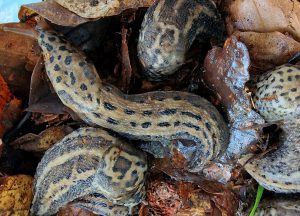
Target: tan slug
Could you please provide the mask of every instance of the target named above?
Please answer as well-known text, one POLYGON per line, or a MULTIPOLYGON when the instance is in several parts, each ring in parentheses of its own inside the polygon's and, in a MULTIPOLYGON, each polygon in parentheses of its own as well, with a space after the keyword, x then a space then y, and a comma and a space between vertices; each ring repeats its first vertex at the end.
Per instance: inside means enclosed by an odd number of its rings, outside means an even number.
MULTIPOLYGON (((246 164, 245 167, 246 171, 258 182, 267 189, 275 192, 292 193, 300 193, 300 120, 299 116, 300 92, 300 68, 297 66, 287 64, 287 65, 280 66, 260 76, 254 86, 254 101, 255 107, 258 111, 268 122, 272 122, 280 120, 284 121, 282 128, 283 132, 280 136, 280 140, 278 149, 265 155, 262 159, 255 159, 246 164)), ((252 156, 249 155, 239 160, 243 164, 252 156)))
MULTIPOLYGON (((94 193, 100 193, 107 199, 116 204, 131 207, 135 206, 143 200, 145 193, 145 174, 147 170, 147 163, 145 154, 141 151, 134 148, 130 145, 112 136, 102 129, 88 128, 81 128, 66 136, 64 139, 57 143, 45 153, 37 168, 34 181, 34 197, 31 210, 31 215, 51 215, 56 213, 60 207, 78 198, 94 193)), ((129 212, 128 208, 122 208, 109 204, 113 208, 129 212)), ((104 212, 106 208, 101 208, 104 212)))
POLYGON ((175 72, 185 61, 185 54, 191 46, 196 38, 204 42, 214 37, 220 40, 223 34, 224 26, 223 21, 219 13, 213 0, 159 0, 150 7, 148 9, 146 13, 141 27, 138 44, 138 55, 141 63, 145 69, 144 74, 151 80, 158 81, 175 72))
POLYGON ((205 99, 199 96, 188 93, 171 91, 167 92, 159 91, 136 95, 126 95, 113 86, 103 83, 98 75, 94 65, 86 60, 85 54, 73 46, 67 41, 56 33, 39 30, 39 36, 38 41, 42 49, 45 60, 46 72, 54 88, 62 102, 82 119, 86 122, 92 125, 98 125, 112 130, 130 138, 139 140, 160 142, 163 146, 168 147, 170 151, 174 148, 182 148, 173 145, 172 140, 179 139, 191 140, 195 145, 194 152, 187 158, 188 162, 187 170, 194 172, 200 172, 206 163, 217 158, 227 147, 229 134, 227 126, 221 115, 213 105, 205 99))
MULTIPOLYGON (((83 52, 79 50, 57 33, 39 29, 37 32, 38 42, 42 49, 45 61, 46 72, 56 92, 64 105, 71 109, 83 120, 91 125, 98 125, 112 130, 132 139, 154 142, 159 142, 171 152, 175 148, 187 159, 187 170, 191 172, 200 172, 207 163, 218 158, 227 147, 229 135, 227 126, 223 118, 214 106, 204 98, 193 94, 173 91, 165 92, 152 92, 136 95, 125 95, 115 87, 102 82, 93 64, 87 61, 83 52), (188 145, 192 142, 193 146, 184 146, 184 142, 172 142, 177 139, 189 140, 188 145), (185 151, 188 147, 190 151, 185 151)), ((76 179, 73 185, 69 185, 71 181, 64 182, 64 174, 55 166, 59 161, 49 152, 43 159, 37 170, 36 177, 35 195, 32 210, 33 214, 46 212, 50 214, 55 211, 62 205, 78 197, 97 192, 93 184, 89 184, 89 179, 98 179, 98 184, 108 185, 118 180, 111 174, 110 178, 100 178, 95 171, 96 167, 83 171, 76 179), (58 178, 58 182, 50 176, 58 178), (67 191, 74 191, 76 196, 72 193, 67 191), (40 182, 45 181, 45 185, 40 182), (84 194, 81 193, 84 188, 84 194)), ((112 190, 108 192, 98 191, 111 200, 116 200, 118 205, 123 202, 127 205, 133 205, 133 200, 139 200, 132 191, 130 195, 122 194, 112 190)), ((75 160, 74 166, 85 166, 79 162, 77 158, 72 155, 66 158, 64 146, 69 144, 65 142, 55 145, 58 152, 69 161, 75 160)), ((75 149, 79 157, 84 155, 86 146, 82 145, 75 149)), ((81 135, 77 137, 79 143, 83 136, 90 136, 82 131, 81 135)), ((64 171, 73 171, 72 167, 65 166, 64 171)), ((6 28, 6 30, 18 32, 18 29, 6 28)), ((138 178, 142 179, 144 175, 137 172, 138 178)), ((126 183, 119 190, 126 190, 126 183)), ((33 35, 29 31, 25 34, 33 35)), ((101 142, 106 142, 104 138, 101 142)), ((132 169, 136 168, 132 165, 132 169)))

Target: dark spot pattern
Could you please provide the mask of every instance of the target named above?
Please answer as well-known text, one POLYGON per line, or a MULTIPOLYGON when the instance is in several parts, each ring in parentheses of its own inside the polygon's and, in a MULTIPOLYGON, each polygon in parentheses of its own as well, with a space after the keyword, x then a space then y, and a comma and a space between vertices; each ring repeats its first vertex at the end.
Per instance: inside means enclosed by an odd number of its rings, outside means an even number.
POLYGON ((116 107, 111 104, 107 102, 104 102, 103 104, 105 109, 113 111, 117 109, 116 107))
POLYGON ((54 56, 51 56, 49 59, 50 63, 53 63, 54 59, 54 56))
POLYGON ((124 113, 128 115, 134 115, 135 113, 135 111, 127 109, 124 109, 124 113))
POLYGON ((130 122, 130 124, 132 127, 136 127, 137 125, 137 123, 135 122, 130 122))
POLYGON ((49 51, 49 52, 53 50, 53 46, 48 43, 45 43, 45 48, 46 46, 47 51, 49 51))
POLYGON ((90 6, 93 7, 97 6, 99 3, 99 1, 97 0, 91 0, 90 2, 90 6))
POLYGON ((288 76, 288 80, 287 78, 288 81, 292 81, 292 76, 288 76))
POLYGON ((72 57, 70 56, 66 56, 64 63, 67 65, 70 65, 72 61, 72 57))
POLYGON ((170 123, 168 122, 161 122, 157 124, 159 127, 169 127, 170 125, 170 123))
POLYGON ((55 64, 54 69, 54 71, 59 71, 60 70, 60 66, 57 64, 55 64))
POLYGON ((64 46, 60 46, 59 49, 61 51, 66 51, 66 49, 67 51, 66 46, 62 45, 64 46))
POLYGON ((72 85, 74 85, 76 83, 76 79, 73 72, 70 72, 71 84, 72 85))
POLYGON ((178 111, 175 109, 165 109, 165 110, 160 112, 161 115, 173 115, 178 111))
POLYGON ((193 113, 185 111, 186 112, 181 112, 182 115, 186 115, 187 116, 195 119, 199 121, 203 120, 201 119, 203 118, 199 115, 197 115, 193 113))
POLYGON ((145 122, 141 124, 142 128, 149 128, 151 126, 151 122, 145 122))
POLYGON ((292 88, 291 90, 292 92, 296 92, 297 90, 297 88, 292 88))
POLYGON ((143 111, 143 115, 146 116, 151 116, 153 112, 151 111, 143 111))
POLYGON ((80 87, 80 88, 82 91, 86 91, 87 89, 87 87, 83 82, 80 87))
POLYGON ((110 117, 108 117, 107 120, 107 122, 114 125, 118 125, 119 123, 120 122, 110 117))
POLYGON ((56 78, 56 82, 59 83, 61 82, 62 78, 63 77, 59 76, 57 77, 56 78))
POLYGON ((179 126, 180 125, 180 121, 176 121, 175 123, 174 121, 174 127, 179 126))
POLYGON ((200 127, 193 124, 189 122, 187 123, 183 123, 183 125, 189 128, 193 128, 197 131, 201 130, 200 129, 200 127))

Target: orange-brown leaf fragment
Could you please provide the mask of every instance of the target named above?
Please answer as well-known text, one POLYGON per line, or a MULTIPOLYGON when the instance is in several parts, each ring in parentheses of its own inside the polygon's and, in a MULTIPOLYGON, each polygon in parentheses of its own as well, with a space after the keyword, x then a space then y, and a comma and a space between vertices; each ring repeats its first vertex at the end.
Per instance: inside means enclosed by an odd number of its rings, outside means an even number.
POLYGON ((274 32, 263 33, 253 32, 242 32, 236 31, 233 35, 237 36, 238 40, 244 43, 247 47, 250 55, 251 61, 251 66, 260 70, 266 71, 275 67, 276 66, 281 65, 287 62, 295 54, 300 51, 300 43, 289 36, 285 35, 278 31, 274 32))
POLYGON ((4 177, 0 178, 0 215, 29 215, 30 206, 33 197, 32 190, 32 185, 33 179, 31 176, 23 175, 18 175, 14 176, 4 177))
POLYGON ((16 121, 19 116, 21 112, 21 101, 15 98, 11 93, 5 81, 1 75, 0 76, 0 138, 3 137, 4 133, 13 126, 14 122, 16 121))
POLYGON ((112 16, 120 14, 123 11, 127 9, 133 8, 133 9, 141 7, 148 7, 153 4, 154 0, 138 0, 140 1, 132 0, 109 0, 111 1, 103 0, 55 0, 56 2, 71 11, 77 14, 82 17, 87 18, 100 18, 108 16, 112 16))
POLYGON ((39 50, 37 42, 35 39, 22 35, 3 30, 3 27, 8 27, 17 28, 22 31, 22 29, 26 30, 32 28, 28 24, 22 23, 9 23, 5 24, 1 24, 0 27, 0 65, 3 65, 7 67, 16 68, 22 67, 23 71, 25 64, 31 71, 39 58, 39 50))

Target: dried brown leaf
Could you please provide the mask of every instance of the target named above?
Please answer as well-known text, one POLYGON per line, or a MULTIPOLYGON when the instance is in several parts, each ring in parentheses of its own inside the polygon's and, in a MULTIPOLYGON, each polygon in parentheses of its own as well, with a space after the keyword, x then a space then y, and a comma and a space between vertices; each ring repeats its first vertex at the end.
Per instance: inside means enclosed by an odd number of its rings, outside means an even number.
POLYGON ((98 18, 117 15, 121 13, 123 11, 127 9, 133 8, 133 9, 141 7, 148 7, 153 4, 154 0, 138 0, 140 1, 132 0, 115 0, 107 2, 106 0, 71 0, 54 0, 58 3, 69 10, 77 14, 82 17, 87 18, 98 18))
POLYGON ((16 148, 21 149, 26 151, 39 152, 43 152, 50 148, 53 145, 63 138, 68 134, 72 132, 71 128, 67 126, 59 126, 55 127, 51 127, 43 131, 39 134, 38 135, 30 133, 23 136, 15 140, 11 143, 10 144, 16 148))
POLYGON ((296 0, 285 1, 271 0, 254 0, 250 1, 240 0, 227 0, 226 4, 227 6, 228 17, 226 18, 228 34, 232 34, 236 30, 244 31, 265 32, 271 32, 278 31, 282 33, 287 33, 293 36, 296 40, 300 41, 300 2, 296 0))
POLYGON ((276 66, 281 65, 287 62, 295 54, 300 51, 300 43, 296 41, 292 38, 279 32, 260 33, 254 32, 242 32, 236 31, 233 35, 237 36, 238 40, 244 43, 247 47, 250 55, 251 61, 251 66, 260 70, 266 71, 275 67, 276 66))
POLYGON ((204 63, 205 70, 204 77, 204 81, 208 86, 219 98, 222 104, 225 106, 231 126, 231 134, 229 146, 226 153, 226 156, 240 156, 238 155, 247 150, 248 146, 252 143, 258 142, 260 135, 259 131, 252 126, 256 124, 261 124, 265 122, 262 117, 252 110, 252 106, 250 100, 250 96, 246 93, 245 84, 249 79, 249 72, 248 70, 250 62, 249 54, 245 45, 237 40, 237 39, 234 35, 226 40, 223 48, 215 47, 207 53, 204 63))
POLYGON ((30 176, 22 175, 13 176, 5 177, 0 178, 0 215, 29 215, 29 211, 31 203, 33 197, 32 190, 32 186, 33 178, 30 176))
POLYGON ((39 49, 36 41, 32 38, 6 31, 3 31, 3 27, 10 27, 22 29, 28 29, 32 28, 27 24, 21 23, 10 23, 6 24, 0 24, 0 65, 7 67, 16 68, 20 68, 20 67, 24 70, 25 65, 27 65, 27 68, 32 70, 38 59, 39 55, 39 49))
POLYGON ((35 3, 23 5, 22 6, 19 13, 19 17, 23 18, 34 12, 38 14, 42 17, 50 21, 55 24, 65 26, 76 26, 93 20, 89 19, 88 19, 78 16, 77 14, 73 13, 55 2, 54 0, 48 0, 39 3, 35 3))

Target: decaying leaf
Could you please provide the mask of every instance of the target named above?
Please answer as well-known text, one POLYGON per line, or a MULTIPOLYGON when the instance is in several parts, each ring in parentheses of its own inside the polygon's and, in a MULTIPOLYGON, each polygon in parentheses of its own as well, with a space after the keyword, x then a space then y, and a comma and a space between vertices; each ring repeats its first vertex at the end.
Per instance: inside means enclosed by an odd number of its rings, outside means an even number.
POLYGON ((15 175, 17 176, 3 177, 0 178, 0 215, 29 215, 29 211, 31 203, 33 197, 32 190, 32 185, 33 179, 31 176, 21 175, 15 175))
POLYGON ((206 181, 199 185, 185 182, 180 182, 174 183, 156 180, 151 182, 150 183, 147 192, 148 210, 156 215, 183 215, 181 216, 190 215, 205 215, 207 214, 214 215, 234 215, 238 207, 236 196, 228 189, 221 184, 206 181))
POLYGON ((154 0, 141 0, 137 1, 133 0, 109 0, 111 1, 103 0, 54 0, 58 3, 69 10, 77 14, 82 17, 87 18, 99 18, 108 16, 112 16, 120 14, 123 11, 127 9, 134 8, 144 7, 148 7, 153 4, 154 0))
POLYGON ((250 144, 258 142, 260 135, 259 131, 251 127, 255 124, 260 124, 264 123, 263 118, 258 114, 252 110, 249 94, 248 96, 245 89, 245 84, 249 79, 249 72, 248 70, 250 62, 249 54, 245 45, 237 40, 236 36, 232 36, 226 40, 223 49, 216 47, 209 51, 204 62, 205 71, 204 76, 204 81, 218 96, 221 102, 226 108, 227 113, 231 126, 231 133, 229 146, 227 150, 226 156, 233 157, 231 156, 239 157, 239 155, 247 149, 250 144))
POLYGON ((250 1, 240 0, 227 0, 227 9, 228 17, 226 18, 228 34, 232 34, 236 30, 244 31, 265 32, 271 32, 278 31, 282 33, 287 33, 294 37, 296 40, 300 41, 300 2, 295 0, 286 1, 270 0, 254 0, 250 1))
POLYGON ((49 125, 58 125, 67 120, 71 119, 71 116, 68 114, 51 114, 41 113, 43 114, 38 113, 34 113, 32 117, 33 121, 38 125, 46 123, 49 125))
POLYGON ((29 15, 35 13, 39 14, 42 17, 50 21, 55 24, 65 26, 76 26, 93 20, 89 19, 86 19, 77 15, 77 14, 71 12, 58 4, 53 0, 49 0, 38 3, 27 4, 22 6, 19 12, 19 18, 25 18, 29 15))
POLYGON ((27 24, 21 23, 9 23, 7 24, 0 24, 0 65, 7 67, 16 68, 21 67, 24 71, 25 65, 30 70, 32 70, 38 59, 39 55, 39 49, 37 43, 33 38, 29 37, 25 37, 22 35, 16 34, 11 32, 3 31, 3 27, 10 27, 22 29, 27 29, 31 27, 27 24))
POLYGON ((16 148, 21 149, 26 151, 37 152, 43 152, 50 148, 50 147, 56 143, 68 134, 72 132, 71 128, 67 126, 59 126, 55 127, 51 127, 43 131, 39 134, 38 135, 30 133, 23 136, 15 140, 11 143, 10 144, 16 148))
POLYGON ((13 127, 13 125, 18 118, 21 112, 21 101, 14 97, 11 93, 5 81, 1 75, 0 76, 0 138, 2 138, 5 132, 9 129, 13 127))
POLYGON ((251 66, 262 71, 266 71, 276 66, 281 65, 287 62, 295 54, 300 51, 300 43, 295 40, 289 36, 285 35, 280 32, 270 32, 266 33, 250 32, 242 32, 236 31, 233 35, 237 36, 238 40, 244 43, 247 47, 250 55, 251 61, 251 66))

